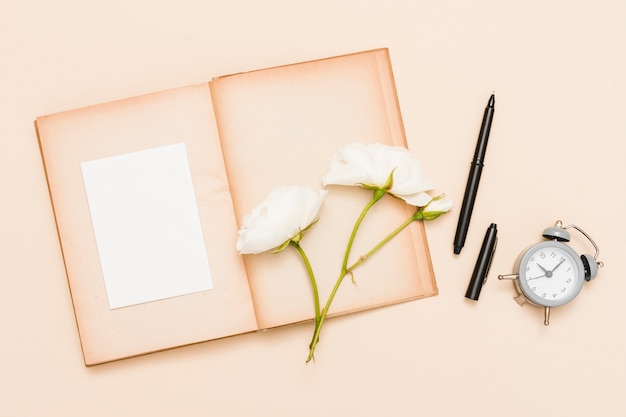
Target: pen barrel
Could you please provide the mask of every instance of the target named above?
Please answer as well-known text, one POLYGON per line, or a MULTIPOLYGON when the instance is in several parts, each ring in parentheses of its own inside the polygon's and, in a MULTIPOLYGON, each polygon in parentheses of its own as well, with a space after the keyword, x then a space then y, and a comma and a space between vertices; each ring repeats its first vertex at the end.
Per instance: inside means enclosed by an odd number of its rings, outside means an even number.
POLYGON ((482 164, 472 163, 470 169, 464 195, 454 240, 454 244, 455 248, 463 247, 468 230, 471 217, 482 171, 482 164))
POLYGON ((474 300, 478 300, 482 287, 487 278, 494 252, 497 239, 497 227, 495 223, 492 223, 487 230, 481 248, 477 261, 472 274, 471 279, 466 292, 465 297, 474 300))
POLYGON ((487 144, 493 119, 495 99, 493 93, 485 110, 473 159, 464 196, 454 241, 454 253, 459 255, 464 245, 477 192, 480 178, 485 157, 487 144))

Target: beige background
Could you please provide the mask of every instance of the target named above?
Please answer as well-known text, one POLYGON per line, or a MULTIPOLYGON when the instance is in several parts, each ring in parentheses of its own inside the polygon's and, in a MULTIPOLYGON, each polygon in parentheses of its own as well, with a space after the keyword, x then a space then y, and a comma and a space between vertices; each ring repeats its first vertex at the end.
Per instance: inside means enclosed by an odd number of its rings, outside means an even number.
MULTIPOLYGON (((355 415, 432 416, 625 415, 626 382, 626 283, 621 264, 626 253, 625 191, 626 137, 626 2, 622 0, 589 1, 316 1, 68 1, 0 0, 0 144, 0 179, 3 198, 0 208, 0 312, 2 333, 0 375, 0 414, 15 416, 292 416, 355 415), (207 80, 212 76, 375 48, 389 47, 409 144, 439 188, 460 203, 482 113, 489 94, 496 92, 496 112, 485 170, 466 246, 458 258, 451 253, 458 212, 427 225, 440 296, 328 321, 314 364, 303 364, 312 326, 301 325, 192 346, 91 368, 84 368, 32 120, 39 115, 207 80), (539 240, 542 229, 558 219, 581 226, 596 239, 606 266, 571 305, 554 310, 550 327, 543 327, 541 310, 515 304, 511 283, 497 281, 496 274, 509 272, 520 249, 539 240), (491 221, 499 224, 500 241, 489 279, 477 304, 463 298, 484 231, 491 221)), ((583 239, 574 238, 575 248, 593 252, 583 239)))

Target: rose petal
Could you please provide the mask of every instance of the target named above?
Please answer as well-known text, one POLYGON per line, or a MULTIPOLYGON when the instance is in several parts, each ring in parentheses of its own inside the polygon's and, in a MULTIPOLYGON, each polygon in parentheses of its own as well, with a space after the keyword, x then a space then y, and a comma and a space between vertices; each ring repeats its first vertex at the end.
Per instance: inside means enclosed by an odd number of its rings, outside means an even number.
POLYGON ((421 194, 434 188, 433 183, 424 175, 421 165, 406 148, 398 146, 390 146, 377 143, 372 144, 352 143, 339 150, 331 159, 328 172, 322 181, 324 185, 365 185, 383 188, 386 184, 389 176, 393 171, 393 183, 388 192, 412 205, 421 204, 427 204, 430 199, 421 194))
POLYGON ((303 230, 310 226, 316 219, 327 192, 323 190, 317 191, 310 187, 292 186, 275 188, 266 198, 247 215, 243 218, 237 242, 237 250, 243 254, 254 254, 269 251, 278 247, 295 237, 303 230))

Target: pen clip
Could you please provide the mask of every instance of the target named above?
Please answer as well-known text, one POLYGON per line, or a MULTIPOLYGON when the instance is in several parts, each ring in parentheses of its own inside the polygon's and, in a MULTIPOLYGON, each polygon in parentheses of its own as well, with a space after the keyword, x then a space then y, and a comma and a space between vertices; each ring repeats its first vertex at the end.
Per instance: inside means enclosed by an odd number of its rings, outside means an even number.
POLYGON ((492 263, 494 257, 498 242, 498 237, 496 237, 495 240, 494 245, 491 251, 487 267, 485 273, 483 282, 483 286, 486 283, 488 276, 492 263))

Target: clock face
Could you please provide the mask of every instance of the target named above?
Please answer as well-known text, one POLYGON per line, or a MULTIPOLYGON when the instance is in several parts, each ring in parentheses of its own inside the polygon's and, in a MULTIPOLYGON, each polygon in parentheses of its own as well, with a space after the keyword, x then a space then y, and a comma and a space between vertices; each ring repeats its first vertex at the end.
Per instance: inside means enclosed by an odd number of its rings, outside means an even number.
POLYGON ((519 282, 520 288, 524 294, 530 301, 543 306, 559 306, 572 300, 579 292, 582 287, 584 270, 582 263, 575 252, 568 246, 559 242, 549 241, 532 246, 523 256, 519 266, 519 282))

